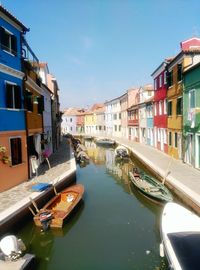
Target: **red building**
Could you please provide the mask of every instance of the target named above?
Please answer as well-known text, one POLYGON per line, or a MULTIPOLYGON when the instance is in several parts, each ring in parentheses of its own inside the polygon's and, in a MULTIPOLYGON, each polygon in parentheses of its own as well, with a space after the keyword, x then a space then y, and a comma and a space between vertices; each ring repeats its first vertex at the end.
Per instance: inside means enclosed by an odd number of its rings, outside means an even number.
POLYGON ((170 61, 172 59, 165 59, 160 65, 151 75, 153 77, 154 83, 154 146, 158 149, 166 153, 168 153, 167 131, 167 89, 166 66, 170 61))
POLYGON ((128 115, 128 136, 129 140, 131 140, 139 142, 139 107, 138 108, 139 100, 139 89, 136 88, 134 92, 134 97, 132 101, 132 105, 127 109, 128 115))

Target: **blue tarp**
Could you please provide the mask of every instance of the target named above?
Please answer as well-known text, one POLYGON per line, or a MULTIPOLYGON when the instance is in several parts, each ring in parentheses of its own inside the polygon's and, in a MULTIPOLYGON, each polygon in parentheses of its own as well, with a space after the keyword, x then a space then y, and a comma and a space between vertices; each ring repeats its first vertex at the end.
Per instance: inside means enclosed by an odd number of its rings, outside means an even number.
POLYGON ((37 184, 32 186, 32 189, 35 191, 43 191, 50 187, 51 186, 53 186, 51 184, 47 183, 39 183, 37 184))

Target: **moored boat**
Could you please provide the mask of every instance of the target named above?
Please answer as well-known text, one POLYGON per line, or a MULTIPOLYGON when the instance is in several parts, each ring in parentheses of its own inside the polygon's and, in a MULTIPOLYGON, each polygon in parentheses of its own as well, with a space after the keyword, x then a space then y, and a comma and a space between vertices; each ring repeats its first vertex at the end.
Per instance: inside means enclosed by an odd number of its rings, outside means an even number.
POLYGON ((107 147, 112 146, 113 146, 117 143, 115 141, 107 138, 103 138, 101 139, 97 139, 96 142, 97 145, 105 146, 109 146, 107 147))
POLYGON ((160 230, 162 241, 160 248, 161 257, 166 256, 169 262, 170 269, 179 270, 196 270, 200 269, 200 232, 200 217, 194 213, 182 206, 178 204, 173 202, 168 202, 165 206, 163 210, 161 221, 160 230))
POLYGON ((7 235, 0 240, 0 269, 9 270, 18 270, 33 269, 35 259, 35 255, 33 254, 27 254, 29 253, 23 254, 26 249, 26 248, 22 240, 17 238, 15 235, 7 235))
POLYGON ((49 227, 52 228, 61 228, 63 225, 64 219, 68 218, 67 217, 77 205, 82 198, 83 196, 84 190, 84 186, 81 184, 77 184, 69 187, 56 195, 41 209, 39 211, 34 217, 34 221, 35 225, 41 227, 45 230, 49 227))
POLYGON ((130 171, 129 174, 130 179, 136 188, 144 195, 148 198, 151 199, 155 201, 162 202, 162 203, 172 201, 173 199, 171 192, 168 190, 166 186, 154 178, 147 175, 139 172, 136 170, 132 171, 130 171))
POLYGON ((121 145, 120 145, 115 149, 114 153, 115 151, 115 158, 116 160, 120 160, 129 158, 129 153, 127 148, 121 145))

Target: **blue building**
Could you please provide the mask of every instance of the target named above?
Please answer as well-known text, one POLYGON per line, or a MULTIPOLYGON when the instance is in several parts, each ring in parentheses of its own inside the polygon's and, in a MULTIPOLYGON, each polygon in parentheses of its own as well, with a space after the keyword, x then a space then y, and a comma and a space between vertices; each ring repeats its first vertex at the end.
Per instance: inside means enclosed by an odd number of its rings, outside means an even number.
POLYGON ((153 97, 149 99, 146 103, 146 109, 147 125, 147 144, 153 146, 154 144, 153 127, 154 129, 153 114, 153 97))
POLYGON ((21 22, 3 7, 0 5, 0 146, 5 150, 0 152, 0 191, 8 189, 28 179, 27 149, 26 136, 26 131, 24 107, 23 86, 24 73, 22 71, 22 38, 29 29, 24 26, 21 22), (6 160, 5 157, 9 157, 10 158, 6 160))

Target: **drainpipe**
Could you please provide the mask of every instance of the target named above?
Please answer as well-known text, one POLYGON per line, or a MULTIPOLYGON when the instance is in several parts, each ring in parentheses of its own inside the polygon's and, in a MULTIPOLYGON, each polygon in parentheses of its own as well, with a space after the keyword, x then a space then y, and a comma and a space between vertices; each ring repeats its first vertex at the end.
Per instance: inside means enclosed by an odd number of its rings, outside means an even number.
MULTIPOLYGON (((24 99, 23 104, 25 116, 25 121, 26 137, 26 141, 27 151, 26 149, 27 155, 27 163, 28 169, 27 167, 28 171, 28 179, 30 179, 30 163, 29 159, 28 142, 28 133, 27 116, 27 109, 25 109, 25 83, 27 80, 27 76, 25 72, 24 63, 22 55, 23 50, 22 45, 21 45, 21 69, 24 74, 22 86, 23 88, 23 95, 24 99)), ((21 37, 21 44, 22 44, 22 35, 21 37)))

